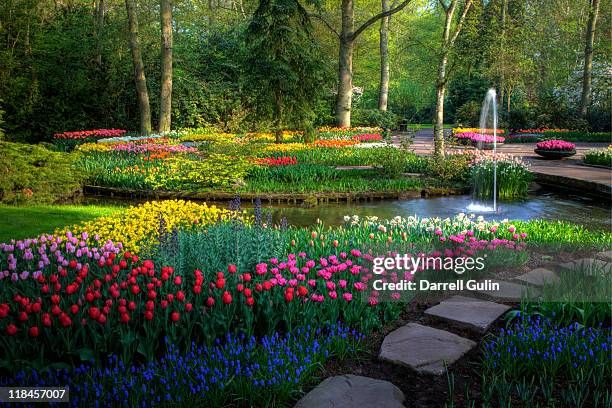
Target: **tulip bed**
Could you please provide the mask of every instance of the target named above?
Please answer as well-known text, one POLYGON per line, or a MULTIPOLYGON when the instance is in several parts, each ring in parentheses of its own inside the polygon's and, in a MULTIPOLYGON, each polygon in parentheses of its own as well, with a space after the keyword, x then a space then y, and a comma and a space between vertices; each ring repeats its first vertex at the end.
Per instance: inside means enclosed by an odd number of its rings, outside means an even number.
MULTIPOLYGON (((80 406, 93 397, 102 405, 123 404, 143 406, 183 402, 196 392, 207 404, 251 406, 255 401, 283 405, 298 395, 301 388, 329 358, 349 356, 358 351, 363 336, 396 319, 410 297, 391 292, 390 299, 371 289, 373 259, 377 256, 406 253, 457 258, 487 254, 487 268, 505 268, 526 263, 532 225, 492 222, 462 214, 452 219, 408 217, 383 220, 346 216, 344 226, 332 228, 317 224, 309 228, 273 226, 257 206, 252 217, 240 212, 234 202, 232 212, 178 200, 150 203, 34 239, 8 242, 0 245, 0 363, 5 374, 0 384, 41 385, 71 385, 71 405, 80 406)), ((389 281, 423 279, 433 272, 438 279, 454 279, 453 272, 419 271, 413 276, 405 271, 391 271, 382 278, 389 281)), ((609 233, 590 234, 590 242, 610 241, 609 233)))
MULTIPOLYGON (((403 191, 421 188, 426 184, 438 185, 443 182, 433 179, 425 180, 398 177, 405 172, 422 172, 427 170, 428 159, 418 157, 414 154, 389 146, 365 148, 355 148, 361 142, 380 141, 380 134, 364 133, 364 129, 337 130, 338 138, 321 139, 309 144, 296 142, 284 143, 273 143, 274 138, 267 134, 230 135, 226 134, 193 134, 129 139, 115 138, 104 140, 100 143, 85 143, 76 148, 80 156, 76 167, 87 175, 87 183, 92 185, 137 190, 193 191, 280 192, 294 192, 298 193, 321 192, 403 191), (342 165, 375 166, 375 170, 346 172, 335 168, 342 165), (323 180, 317 177, 323 173, 329 175, 323 180), (387 180, 390 175, 396 180, 387 180), (302 172, 299 178, 294 177, 302 172)), ((292 134, 294 140, 299 134, 292 134)), ((334 133, 327 129, 326 134, 334 133)))

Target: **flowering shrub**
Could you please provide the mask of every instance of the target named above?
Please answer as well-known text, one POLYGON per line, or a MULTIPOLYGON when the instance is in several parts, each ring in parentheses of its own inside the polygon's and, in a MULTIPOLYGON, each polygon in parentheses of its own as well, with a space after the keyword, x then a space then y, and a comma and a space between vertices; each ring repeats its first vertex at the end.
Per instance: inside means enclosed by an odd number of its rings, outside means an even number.
POLYGON ((116 356, 109 357, 106 370, 85 363, 70 371, 58 370, 39 372, 20 371, 13 378, 0 380, 1 386, 68 386, 70 390, 70 402, 68 406, 77 407, 90 404, 92 397, 102 406, 149 406, 187 403, 196 393, 200 401, 208 406, 226 406, 234 404, 233 396, 238 395, 242 398, 241 403, 250 406, 270 406, 282 401, 289 400, 326 360, 354 353, 362 339, 362 335, 339 324, 326 326, 297 328, 287 335, 273 334, 259 339, 233 335, 229 333, 209 346, 199 346, 193 343, 184 351, 170 343, 164 355, 140 365, 131 365, 116 356))
POLYGON ((60 236, 85 234, 89 237, 98 237, 103 241, 110 240, 117 243, 121 242, 123 248, 134 253, 139 253, 145 248, 150 247, 157 242, 160 228, 160 223, 162 219, 166 230, 171 231, 176 228, 187 227, 196 223, 200 225, 206 225, 222 220, 229 219, 235 215, 231 211, 190 201, 179 200, 150 201, 138 206, 133 206, 118 214, 98 218, 94 220, 60 230, 55 233, 60 236))
POLYGON ((561 140, 549 140, 545 141, 539 142, 536 145, 537 149, 543 150, 558 151, 571 151, 575 149, 575 144, 561 140))
POLYGON ((258 159, 258 163, 263 165, 272 166, 282 166, 293 165, 297 164, 297 160, 295 156, 294 157, 286 156, 281 157, 272 157, 262 158, 258 159))
POLYGON ((369 133, 365 133, 367 134, 361 134, 355 135, 351 138, 359 142, 373 142, 382 140, 382 136, 380 134, 376 133, 375 134, 369 133))
POLYGON ((524 406, 532 406, 534 401, 544 400, 547 406, 554 401, 561 400, 566 406, 582 406, 589 401, 593 403, 598 399, 597 395, 604 395, 612 364, 609 353, 612 349, 612 333, 609 328, 585 328, 576 323, 566 327, 559 327, 545 319, 524 317, 507 330, 501 329, 499 335, 486 343, 484 348, 483 375, 483 395, 485 400, 492 399, 506 405, 505 401, 520 400, 524 406), (516 398, 514 392, 519 393, 516 398))

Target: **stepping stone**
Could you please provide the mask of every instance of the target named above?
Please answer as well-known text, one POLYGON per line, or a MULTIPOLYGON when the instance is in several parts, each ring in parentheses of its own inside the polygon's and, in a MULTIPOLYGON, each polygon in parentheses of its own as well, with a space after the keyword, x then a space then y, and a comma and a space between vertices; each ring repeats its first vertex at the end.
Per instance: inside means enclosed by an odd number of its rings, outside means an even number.
POLYGON ((590 258, 583 258, 575 261, 560 264, 560 267, 564 269, 577 270, 583 270, 586 272, 598 273, 602 273, 609 274, 612 269, 612 264, 608 262, 602 260, 590 258))
POLYGON ((295 408, 352 408, 356 407, 365 408, 377 408, 381 407, 398 408, 404 408, 404 403, 405 397, 401 390, 390 382, 361 376, 357 376, 348 374, 328 378, 321 383, 296 403, 295 408))
POLYGON ((432 316, 462 327, 466 327, 481 333, 486 332, 490 325, 511 308, 509 306, 488 301, 462 296, 455 296, 444 301, 439 304, 428 309, 424 313, 427 315, 432 316))
POLYGON ((525 298, 534 299, 540 295, 540 291, 535 288, 530 288, 521 284, 498 280, 479 281, 478 283, 483 285, 487 282, 489 288, 477 290, 477 293, 483 294, 491 297, 497 300, 518 302, 525 298), (493 288, 498 284, 498 289, 493 288))
POLYGON ((419 373, 441 375, 445 373, 445 365, 451 365, 474 347, 477 343, 449 332, 414 323, 410 323, 397 329, 386 336, 381 347, 379 358, 386 361, 408 367, 419 373))
POLYGON ((598 257, 608 261, 608 262, 612 262, 612 250, 608 250, 608 251, 601 252, 597 254, 598 257))
POLYGON ((543 268, 538 268, 530 271, 524 274, 514 278, 514 279, 528 284, 534 286, 541 287, 546 284, 557 283, 560 281, 559 277, 553 272, 547 269, 543 268))

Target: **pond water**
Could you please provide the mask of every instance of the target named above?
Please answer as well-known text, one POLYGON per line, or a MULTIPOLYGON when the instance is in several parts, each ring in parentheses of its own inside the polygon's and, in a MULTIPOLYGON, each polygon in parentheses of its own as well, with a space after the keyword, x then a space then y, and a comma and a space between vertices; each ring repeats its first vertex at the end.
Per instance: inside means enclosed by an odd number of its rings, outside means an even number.
MULTIPOLYGON (((421 198, 404 200, 388 200, 365 203, 351 203, 327 204, 309 208, 301 206, 289 206, 283 205, 263 206, 264 219, 269 208, 276 222, 280 222, 284 216, 289 224, 299 226, 312 225, 318 218, 326 225, 342 225, 344 215, 375 216, 382 218, 416 215, 423 217, 437 216, 442 218, 451 217, 461 212, 468 213, 467 208, 473 201, 470 196, 451 196, 425 199, 421 198)), ((504 219, 521 220, 541 219, 554 221, 559 220, 582 224, 591 229, 604 230, 612 230, 612 214, 609 204, 579 196, 563 195, 552 192, 536 192, 523 201, 500 203, 497 214, 472 212, 478 215, 482 215, 488 220, 500 220, 504 219)), ((134 201, 87 198, 87 202, 97 202, 134 204, 134 201)), ((220 202, 217 206, 227 207, 228 203, 220 202)), ((243 208, 253 207, 248 203, 243 203, 243 208)))
MULTIPOLYGON (((335 204, 321 205, 313 208, 293 207, 274 207, 275 220, 284 216, 290 224, 302 226, 313 224, 318 218, 327 225, 342 224, 344 215, 375 216, 382 218, 392 218, 396 216, 404 216, 417 215, 421 217, 430 217, 437 216, 442 218, 451 217, 461 212, 469 213, 466 209, 472 202, 472 198, 468 196, 452 196, 422 199, 394 200, 354 204, 335 204)), ((610 206, 587 198, 567 196, 562 196, 552 193, 541 193, 531 195, 524 201, 506 203, 500 202, 497 214, 472 212, 477 215, 483 215, 486 220, 502 220, 506 218, 512 220, 528 220, 537 219, 566 221, 584 225, 591 229, 608 230, 612 229, 612 216, 610 206)))

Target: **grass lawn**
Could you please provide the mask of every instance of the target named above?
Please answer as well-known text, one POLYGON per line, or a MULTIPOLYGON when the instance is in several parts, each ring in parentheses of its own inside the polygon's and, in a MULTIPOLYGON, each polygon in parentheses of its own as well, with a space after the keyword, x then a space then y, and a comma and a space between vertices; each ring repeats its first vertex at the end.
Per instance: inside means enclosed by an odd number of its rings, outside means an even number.
POLYGON ((101 216, 110 214, 122 208, 118 206, 82 205, 43 205, 19 207, 15 206, 0 205, 0 242, 8 242, 11 238, 19 239, 35 237, 43 233, 52 233, 56 228, 77 223, 95 218, 101 216))

